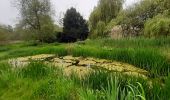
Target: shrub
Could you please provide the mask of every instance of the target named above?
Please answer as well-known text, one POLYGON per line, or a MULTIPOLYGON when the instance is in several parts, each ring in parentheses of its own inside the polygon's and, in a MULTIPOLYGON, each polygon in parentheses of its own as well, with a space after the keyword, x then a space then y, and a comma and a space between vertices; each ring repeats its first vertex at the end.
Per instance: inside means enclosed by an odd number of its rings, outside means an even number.
POLYGON ((160 17, 158 16, 154 18, 149 20, 145 23, 144 34, 146 36, 151 37, 166 36, 170 35, 170 18, 160 17))

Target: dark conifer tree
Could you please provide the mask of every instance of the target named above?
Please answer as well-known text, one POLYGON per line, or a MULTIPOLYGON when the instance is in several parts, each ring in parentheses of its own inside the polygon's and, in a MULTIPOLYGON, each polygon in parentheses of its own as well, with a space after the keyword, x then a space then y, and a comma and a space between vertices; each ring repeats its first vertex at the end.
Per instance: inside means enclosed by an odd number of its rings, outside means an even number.
MULTIPOLYGON (((63 31, 65 36, 64 37, 68 38, 66 39, 73 39, 74 42, 75 38, 77 40, 85 40, 87 38, 89 31, 87 23, 85 19, 83 19, 83 17, 79 14, 81 13, 77 12, 75 8, 71 8, 69 9, 68 9, 66 13, 63 22, 64 20, 63 26, 64 24, 63 31)), ((70 41, 72 40, 68 40, 70 41)))

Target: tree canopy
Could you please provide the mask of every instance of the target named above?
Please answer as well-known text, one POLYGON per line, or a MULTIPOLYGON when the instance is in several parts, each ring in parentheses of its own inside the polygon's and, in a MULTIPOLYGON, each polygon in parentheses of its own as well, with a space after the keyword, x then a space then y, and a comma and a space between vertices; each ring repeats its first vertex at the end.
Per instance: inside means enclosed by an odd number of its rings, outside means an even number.
POLYGON ((63 36, 63 38, 67 38, 69 40, 68 38, 72 39, 70 41, 79 39, 80 40, 85 40, 87 37, 89 32, 87 23, 85 19, 83 19, 83 17, 79 14, 81 13, 77 12, 75 8, 71 8, 67 10, 63 20, 63 27, 64 25, 63 30, 63 32, 65 36, 63 36))
POLYGON ((43 42, 50 42, 48 41, 52 39, 50 38, 54 38, 52 33, 54 33, 54 24, 52 18, 52 11, 51 4, 50 0, 18 0, 18 7, 20 12, 21 18, 20 25, 21 23, 22 28, 27 29, 33 33, 34 33, 33 36, 36 37, 34 38, 43 42))
MULTIPOLYGON (((107 25, 112 19, 116 18, 116 17, 121 9, 122 9, 123 1, 125 0, 99 0, 97 7, 96 6, 90 16, 89 20, 89 24, 90 30, 92 33, 95 32, 99 31, 95 29, 97 29, 97 26, 101 26, 99 24, 103 23, 103 22, 107 25)), ((98 34, 97 32, 96 34, 98 34)))

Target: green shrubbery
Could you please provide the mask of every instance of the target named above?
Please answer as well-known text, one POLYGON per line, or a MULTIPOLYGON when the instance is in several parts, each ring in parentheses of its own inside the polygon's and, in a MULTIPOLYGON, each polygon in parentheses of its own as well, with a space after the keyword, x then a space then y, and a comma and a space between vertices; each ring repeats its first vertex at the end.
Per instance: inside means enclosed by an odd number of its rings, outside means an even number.
POLYGON ((170 18, 162 17, 157 16, 157 17, 154 18, 149 20, 145 23, 144 35, 149 37, 153 37, 166 36, 170 35, 170 18))

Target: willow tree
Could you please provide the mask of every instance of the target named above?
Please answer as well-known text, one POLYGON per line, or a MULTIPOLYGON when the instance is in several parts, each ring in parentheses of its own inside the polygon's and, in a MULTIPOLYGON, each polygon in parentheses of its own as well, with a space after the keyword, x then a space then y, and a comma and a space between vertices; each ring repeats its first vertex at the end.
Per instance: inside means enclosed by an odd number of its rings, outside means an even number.
POLYGON ((53 14, 50 0, 16 0, 18 1, 17 4, 20 13, 20 17, 21 17, 20 23, 26 31, 27 30, 31 32, 29 33, 35 33, 32 35, 36 37, 34 38, 43 42, 49 42, 50 39, 54 37, 53 35, 54 28, 54 24, 52 18, 52 14, 53 14))
POLYGON ((99 0, 97 7, 96 6, 90 16, 89 20, 89 24, 91 32, 94 32, 92 31, 96 30, 96 28, 98 25, 98 23, 102 23, 101 22, 106 24, 106 25, 113 19, 115 19, 119 12, 122 8, 123 2, 125 0, 99 0))

